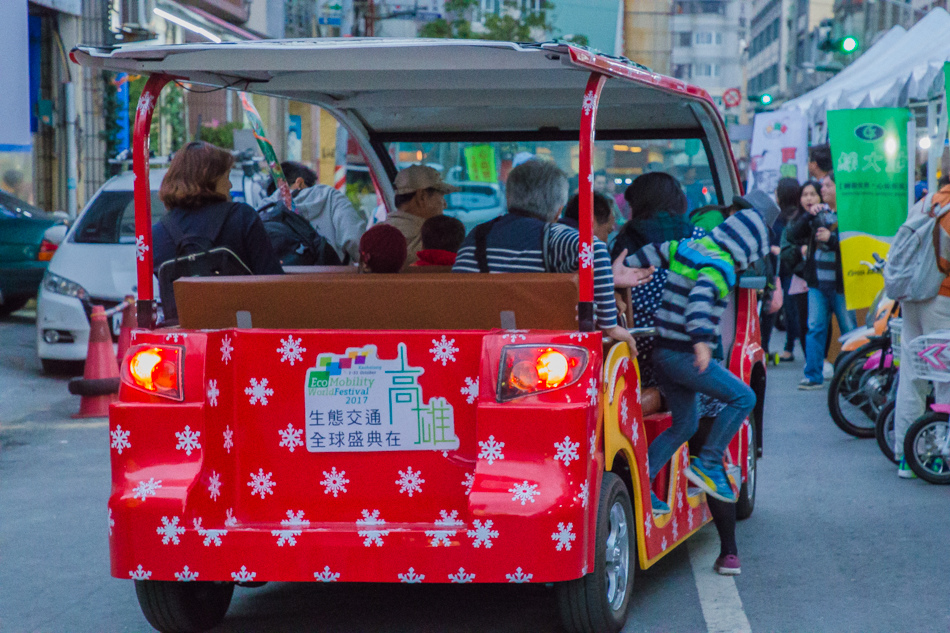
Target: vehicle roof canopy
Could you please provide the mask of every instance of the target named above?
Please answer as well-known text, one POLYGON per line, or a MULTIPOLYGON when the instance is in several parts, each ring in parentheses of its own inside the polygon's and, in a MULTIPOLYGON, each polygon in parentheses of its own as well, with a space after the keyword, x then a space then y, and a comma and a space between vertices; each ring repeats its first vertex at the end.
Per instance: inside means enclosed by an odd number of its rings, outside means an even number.
POLYGON ((603 90, 598 109, 598 130, 676 130, 682 136, 707 136, 713 129, 724 139, 721 122, 706 92, 623 59, 608 57, 563 44, 526 44, 469 40, 381 39, 346 38, 342 39, 270 40, 229 43, 162 46, 126 45, 114 48, 77 47, 71 54, 82 65, 135 74, 164 73, 191 83, 236 89, 320 105, 357 118, 369 133, 498 131, 533 132, 542 129, 578 130, 583 90, 592 69, 614 78, 603 90))

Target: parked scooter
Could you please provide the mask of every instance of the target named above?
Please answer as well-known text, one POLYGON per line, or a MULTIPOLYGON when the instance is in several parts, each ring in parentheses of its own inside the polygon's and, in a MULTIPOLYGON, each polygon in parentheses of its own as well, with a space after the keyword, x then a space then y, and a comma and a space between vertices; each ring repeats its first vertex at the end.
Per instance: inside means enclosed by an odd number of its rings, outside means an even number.
MULTIPOLYGON (((937 403, 929 405, 929 410, 911 425, 904 438, 904 456, 909 466, 918 477, 933 484, 950 484, 950 403, 937 403)), ((912 367, 907 368, 915 378, 943 383, 950 382, 950 343, 950 330, 939 330, 916 338, 908 344, 912 351, 912 367)))

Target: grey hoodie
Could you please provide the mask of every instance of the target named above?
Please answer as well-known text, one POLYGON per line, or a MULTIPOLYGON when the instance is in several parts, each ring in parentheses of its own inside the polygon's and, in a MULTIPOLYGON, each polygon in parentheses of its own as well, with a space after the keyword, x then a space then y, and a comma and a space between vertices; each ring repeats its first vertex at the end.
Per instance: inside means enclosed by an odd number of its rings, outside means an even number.
MULTIPOLYGON (((359 261, 359 241, 366 228, 366 218, 354 208, 347 197, 341 192, 327 185, 317 184, 295 192, 294 200, 297 210, 334 249, 342 261, 345 253, 349 255, 350 261, 354 262, 359 261)), ((279 199, 279 192, 275 193, 261 200, 261 207, 279 199)))

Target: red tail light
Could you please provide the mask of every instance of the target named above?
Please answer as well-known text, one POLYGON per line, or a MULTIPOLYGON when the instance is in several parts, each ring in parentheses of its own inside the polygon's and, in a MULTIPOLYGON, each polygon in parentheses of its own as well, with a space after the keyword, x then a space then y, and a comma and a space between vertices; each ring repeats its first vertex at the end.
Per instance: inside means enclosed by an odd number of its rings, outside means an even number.
POLYGON ((123 364, 122 379, 125 383, 144 392, 179 401, 184 400, 183 387, 183 365, 184 349, 180 346, 143 346, 134 347, 130 349, 123 364))
POLYGON ((586 348, 560 345, 554 346, 510 345, 503 348, 500 366, 497 399, 502 402, 524 396, 542 393, 568 386, 576 382, 585 371, 588 361, 588 352, 586 348))
POLYGON ((37 257, 38 261, 51 261, 53 255, 57 249, 58 245, 46 239, 43 239, 40 244, 38 255, 37 257))

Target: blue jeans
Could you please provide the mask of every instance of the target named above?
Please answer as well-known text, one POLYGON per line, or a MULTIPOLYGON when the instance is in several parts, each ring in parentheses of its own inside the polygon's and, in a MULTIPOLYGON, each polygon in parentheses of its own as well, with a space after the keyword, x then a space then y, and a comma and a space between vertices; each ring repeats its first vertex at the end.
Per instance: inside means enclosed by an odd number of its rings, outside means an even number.
POLYGON ((784 348, 786 352, 794 352, 794 344, 797 339, 802 347, 803 352, 805 348, 805 334, 802 330, 801 321, 806 315, 799 315, 798 306, 797 295, 790 295, 789 292, 791 284, 791 276, 781 278, 782 290, 784 294, 783 309, 785 315, 786 329, 786 343, 784 348))
POLYGON ((827 291, 809 287, 808 293, 808 330, 806 336, 806 360, 804 370, 804 376, 810 383, 823 383, 823 364, 826 353, 826 344, 832 313, 837 317, 839 328, 842 334, 849 332, 855 328, 855 319, 853 313, 846 309, 844 295, 831 290, 827 291))
POLYGON ((672 414, 672 425, 655 438, 648 448, 649 474, 652 481, 681 445, 689 440, 698 429, 697 393, 704 393, 724 402, 726 406, 715 419, 699 457, 707 466, 720 465, 729 443, 756 404, 756 397, 752 389, 734 375, 713 361, 702 374, 694 367, 694 354, 657 347, 654 351, 653 362, 657 382, 666 399, 672 414))

